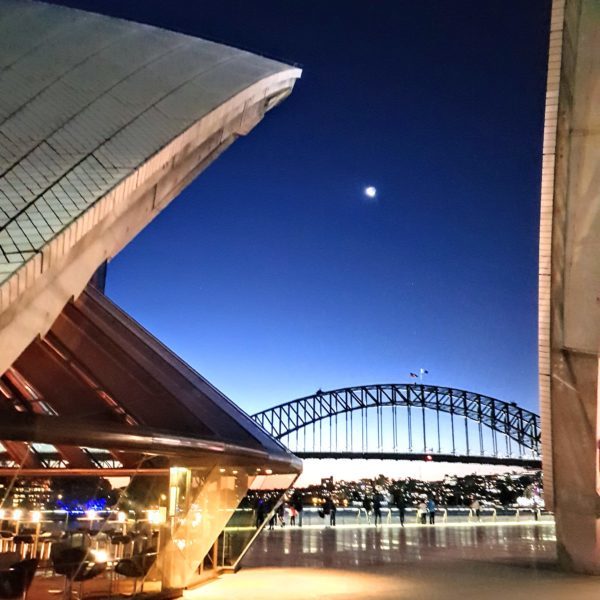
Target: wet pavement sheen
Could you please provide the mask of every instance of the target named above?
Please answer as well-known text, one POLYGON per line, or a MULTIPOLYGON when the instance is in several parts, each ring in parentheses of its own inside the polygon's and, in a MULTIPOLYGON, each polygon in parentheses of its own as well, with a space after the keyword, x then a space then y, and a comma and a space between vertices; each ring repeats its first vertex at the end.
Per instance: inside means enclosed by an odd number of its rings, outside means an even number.
POLYGON ((192 600, 212 599, 275 600, 343 599, 354 600, 371 599, 460 600, 489 598, 563 600, 600 600, 600 578, 561 573, 555 565, 556 542, 553 523, 485 524, 390 527, 353 527, 317 529, 286 528, 263 532, 245 558, 242 570, 234 575, 227 575, 199 589, 186 592, 186 597, 192 600))

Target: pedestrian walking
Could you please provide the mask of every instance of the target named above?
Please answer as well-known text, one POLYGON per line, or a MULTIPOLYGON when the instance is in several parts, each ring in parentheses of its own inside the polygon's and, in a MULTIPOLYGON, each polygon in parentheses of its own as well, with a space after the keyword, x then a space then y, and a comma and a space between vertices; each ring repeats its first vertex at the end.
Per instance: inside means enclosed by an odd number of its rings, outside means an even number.
POLYGON ((257 529, 260 528, 267 514, 268 510, 265 502, 263 498, 258 498, 255 509, 256 513, 256 519, 255 524, 257 529))
POLYGON ((480 502, 476 497, 472 502, 470 506, 472 513, 477 519, 479 521, 481 521, 481 504, 480 502))
POLYGON ((427 505, 427 511, 429 515, 429 524, 433 525, 435 523, 436 505, 434 500, 431 496, 428 500, 427 505))
POLYGON ((297 513, 298 522, 298 526, 302 528, 303 520, 303 507, 301 494, 297 493, 294 497, 292 502, 293 506, 297 513))
POLYGON ((283 501, 279 506, 277 510, 277 515, 278 521, 281 527, 285 527, 285 504, 283 501))
POLYGON ((396 498, 396 502, 395 502, 399 512, 400 523, 402 527, 404 527, 406 508, 407 504, 406 499, 402 493, 399 493, 396 498))
POLYGON ((335 503, 332 498, 328 496, 325 501, 324 508, 324 514, 329 516, 329 526, 336 526, 336 514, 337 508, 335 503))
POLYGON ((420 518, 420 522, 423 526, 424 525, 426 524, 427 514, 427 506, 424 500, 421 500, 421 501, 418 506, 418 517, 420 518))
POLYGON ((376 527, 379 521, 380 526, 382 523, 382 516, 381 511, 382 499, 381 494, 377 493, 374 495, 373 502, 374 523, 376 527))
POLYGON ((363 500, 363 508, 367 517, 367 521, 370 525, 371 520, 372 504, 371 500, 366 494, 363 500))

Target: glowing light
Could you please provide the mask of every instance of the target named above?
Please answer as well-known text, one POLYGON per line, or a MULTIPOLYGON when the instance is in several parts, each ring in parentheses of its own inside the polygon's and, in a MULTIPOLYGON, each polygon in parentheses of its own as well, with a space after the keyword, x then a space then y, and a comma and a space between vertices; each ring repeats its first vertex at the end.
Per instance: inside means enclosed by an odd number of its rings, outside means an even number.
POLYGON ((119 523, 123 523, 126 521, 127 517, 126 513, 121 511, 120 511, 117 516, 117 519, 119 523))
POLYGON ((34 511, 30 513, 30 515, 31 521, 34 523, 39 523, 41 520, 41 516, 42 516, 40 511, 34 511))
POLYGON ((153 524, 160 524, 165 522, 166 518, 166 510, 163 508, 156 510, 148 510, 147 515, 148 521, 153 524))
POLYGON ((85 512, 86 516, 86 518, 90 520, 94 520, 97 518, 97 514, 95 510, 94 509, 90 509, 85 512))
POLYGON ((372 199, 376 197, 377 193, 377 189, 373 186, 369 186, 364 189, 364 192, 367 197, 372 199))
POLYGON ((107 551, 103 550, 92 550, 91 552, 95 559, 96 563, 106 563, 108 560, 109 556, 107 551))
POLYGON ((21 509, 17 509, 13 511, 12 515, 14 520, 19 521, 22 517, 23 515, 23 511, 21 509))
POLYGON ((274 472, 270 469, 266 469, 265 472, 268 475, 270 475, 274 472))
POLYGON ((188 470, 186 467, 172 467, 171 466, 170 471, 171 476, 174 476, 179 477, 185 474, 188 470))
POLYGON ((171 486, 169 489, 169 515, 175 515, 177 511, 178 497, 178 486, 171 486))
POLYGON ((0 520, 3 520, 5 516, 5 511, 4 509, 0 509, 0 520))

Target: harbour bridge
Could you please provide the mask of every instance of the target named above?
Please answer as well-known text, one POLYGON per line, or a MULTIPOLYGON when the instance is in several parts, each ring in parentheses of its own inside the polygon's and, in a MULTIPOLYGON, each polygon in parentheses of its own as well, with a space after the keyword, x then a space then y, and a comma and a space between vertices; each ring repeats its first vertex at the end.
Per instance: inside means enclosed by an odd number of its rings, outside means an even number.
POLYGON ((251 417, 268 432, 283 443, 300 458, 355 458, 438 461, 507 465, 541 468, 540 416, 517 405, 465 390, 417 383, 413 384, 379 384, 344 388, 328 391, 318 390, 315 394, 287 402, 255 414, 251 417))

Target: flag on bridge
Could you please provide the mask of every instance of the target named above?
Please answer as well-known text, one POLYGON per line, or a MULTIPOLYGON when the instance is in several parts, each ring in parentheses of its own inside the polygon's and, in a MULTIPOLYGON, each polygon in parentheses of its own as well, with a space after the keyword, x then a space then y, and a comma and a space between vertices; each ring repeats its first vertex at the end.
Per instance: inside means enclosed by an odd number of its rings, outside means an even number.
POLYGON ((410 377, 414 378, 418 378, 419 376, 418 374, 411 372, 409 373, 410 377))

